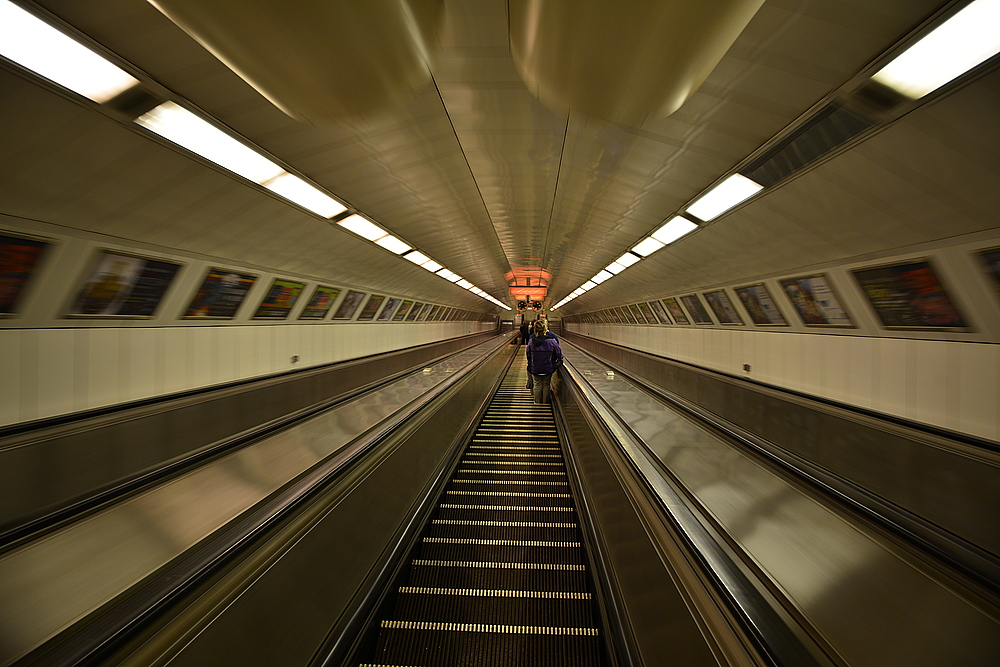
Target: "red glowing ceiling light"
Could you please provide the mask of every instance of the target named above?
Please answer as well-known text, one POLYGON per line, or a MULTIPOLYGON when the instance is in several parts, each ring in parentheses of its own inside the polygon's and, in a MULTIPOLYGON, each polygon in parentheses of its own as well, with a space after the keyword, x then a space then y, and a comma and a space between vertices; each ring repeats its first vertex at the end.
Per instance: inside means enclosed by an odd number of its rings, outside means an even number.
POLYGON ((529 296, 533 297, 544 298, 547 292, 547 288, 543 287, 510 287, 510 294, 514 296, 529 296))
POLYGON ((551 273, 538 266, 516 266, 509 272, 504 275, 510 284, 523 284, 523 279, 530 278, 533 285, 547 285, 551 278, 551 273))

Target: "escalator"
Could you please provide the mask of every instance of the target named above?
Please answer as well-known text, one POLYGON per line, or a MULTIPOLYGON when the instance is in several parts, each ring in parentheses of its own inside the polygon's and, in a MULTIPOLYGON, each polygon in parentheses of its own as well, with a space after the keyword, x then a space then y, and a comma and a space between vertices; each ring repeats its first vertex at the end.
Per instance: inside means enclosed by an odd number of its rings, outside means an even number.
POLYGON ((409 565, 409 578, 396 594, 389 617, 381 621, 374 653, 359 661, 363 666, 428 665, 531 665, 588 667, 603 664, 605 655, 593 590, 551 405, 534 405, 525 385, 527 374, 522 364, 514 364, 508 371, 445 490, 409 565))

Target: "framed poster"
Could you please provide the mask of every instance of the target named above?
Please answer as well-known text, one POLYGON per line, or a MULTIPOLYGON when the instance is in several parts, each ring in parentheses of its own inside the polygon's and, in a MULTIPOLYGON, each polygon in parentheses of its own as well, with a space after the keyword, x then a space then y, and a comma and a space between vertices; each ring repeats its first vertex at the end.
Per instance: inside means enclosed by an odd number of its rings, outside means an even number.
POLYGON ((352 290, 349 290, 336 312, 333 318, 335 320, 350 320, 357 310, 366 293, 352 290))
POLYGON ((674 297, 662 299, 662 302, 673 319, 676 324, 689 325, 690 323, 686 315, 675 298, 674 297))
POLYGON ((759 326, 789 326, 777 307, 763 282, 751 285, 735 288, 736 293, 750 317, 753 323, 759 326))
POLYGON ((374 319, 376 313, 386 298, 384 295, 376 295, 372 294, 369 298, 358 317, 358 321, 366 321, 374 319))
POLYGON ((927 259, 919 259, 895 264, 852 270, 854 276, 882 324, 886 329, 935 329, 966 330, 968 326, 927 259))
POLYGON ((414 304, 409 313, 406 317, 406 321, 415 321, 419 315, 425 304, 418 302, 414 304))
POLYGON ((827 326, 854 327, 853 322, 840 304, 824 273, 812 275, 780 280, 782 286, 802 321, 807 326, 827 326))
POLYGON ((617 307, 617 309, 622 318, 624 323, 637 324, 637 321, 634 314, 633 314, 628 306, 620 306, 622 307, 617 307))
POLYGON ((607 308, 606 311, 611 322, 614 323, 620 324, 623 322, 621 317, 615 308, 607 308))
POLYGON ((20 300, 25 291, 26 287, 51 243, 42 240, 16 236, 3 233, 0 237, 0 315, 9 315, 17 312, 20 300))
POLYGON ((1000 297, 1000 247, 978 251, 977 253, 981 263, 985 271, 993 280, 993 284, 996 289, 998 297, 1000 297))
POLYGON ((74 317, 151 317, 179 269, 180 264, 138 256, 117 251, 103 250, 98 253, 97 260, 89 272, 84 284, 75 297, 67 315, 74 317))
POLYGON ((377 318, 377 321, 389 321, 392 317, 395 310, 401 302, 401 299, 397 298, 389 298, 384 308, 377 318))
POLYGON ((703 293, 703 295, 717 318, 720 324, 725 325, 746 325, 734 307, 725 291, 721 289, 703 293))
POLYGON ((656 317, 663 324, 673 324, 662 303, 658 300, 651 300, 649 304, 656 317))
POLYGON ((184 313, 184 318, 203 318, 230 319, 234 317, 245 296, 256 280, 256 276, 218 268, 210 268, 204 280, 184 313))
POLYGON ((652 324, 658 324, 658 320, 650 307, 648 303, 641 302, 637 304, 637 305, 641 313, 645 319, 647 323, 652 324))
POLYGON ((441 313, 442 307, 439 305, 434 305, 431 309, 426 317, 427 321, 436 321, 441 313))
POLYGON ((711 317, 696 293, 691 295, 680 296, 681 301, 687 309, 694 323, 698 325, 704 325, 713 324, 711 317))
POLYGON ((426 321, 430 313, 433 308, 433 304, 427 303, 423 307, 417 317, 417 321, 426 321))
POLYGON ((393 321, 402 321, 406 316, 412 307, 414 302, 410 300, 403 300, 399 308, 393 318, 393 321))
POLYGON ((298 319, 313 319, 320 320, 325 318, 331 307, 341 292, 340 288, 321 286, 317 286, 314 291, 312 296, 300 315, 298 319))
POLYGON ((271 287, 255 313, 254 319, 286 319, 291 310, 305 286, 304 283, 279 279, 275 279, 271 287))

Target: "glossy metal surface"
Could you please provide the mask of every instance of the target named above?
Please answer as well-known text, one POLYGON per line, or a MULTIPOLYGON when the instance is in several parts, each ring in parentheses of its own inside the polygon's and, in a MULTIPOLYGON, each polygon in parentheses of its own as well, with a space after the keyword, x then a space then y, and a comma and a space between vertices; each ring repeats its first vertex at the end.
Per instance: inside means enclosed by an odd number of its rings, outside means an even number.
POLYGON ((1000 510, 1000 458, 995 450, 966 445, 899 426, 888 428, 876 419, 666 360, 583 337, 576 337, 578 345, 666 391, 692 403, 738 427, 842 480, 939 528, 996 557, 1000 552, 1000 525, 993 519, 1000 510))
POLYGON ((323 413, 302 424, 226 456, 39 539, 0 555, 0 638, 0 664, 6 664, 116 596, 315 465, 336 455, 367 431, 385 427, 407 405, 419 400, 497 346, 492 340, 465 351, 323 413))
MULTIPOLYGON (((945 664, 994 665, 1000 657, 1000 614, 997 609, 959 588, 868 527, 825 505, 820 499, 767 467, 755 458, 703 430, 619 376, 607 375, 607 366, 579 353, 569 352, 566 358, 635 432, 655 457, 746 553, 849 665, 938 665, 945 664)), ((639 466, 647 465, 640 451, 630 451, 639 466)))
POLYGON ((68 424, 0 439, 0 529, 10 530, 149 471, 287 415, 344 396, 399 373, 405 372, 476 342, 488 339, 488 335, 454 339, 397 352, 197 394, 68 424))

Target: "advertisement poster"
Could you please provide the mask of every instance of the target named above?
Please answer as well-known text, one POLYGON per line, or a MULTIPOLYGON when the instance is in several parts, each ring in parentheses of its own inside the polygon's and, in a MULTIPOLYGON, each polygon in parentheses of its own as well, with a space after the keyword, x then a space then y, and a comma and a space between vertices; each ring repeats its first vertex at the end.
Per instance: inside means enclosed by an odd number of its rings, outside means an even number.
POLYGON ((993 279, 993 284, 996 289, 998 297, 1000 297, 1000 248, 994 248, 983 251, 979 251, 978 255, 986 273, 993 279))
POLYGON ((642 313, 642 314, 650 324, 659 324, 660 322, 653 313, 653 309, 649 307, 649 303, 638 303, 639 309, 642 313))
POLYGON ((743 321, 731 302, 727 294, 722 289, 703 293, 703 295, 720 323, 721 324, 745 325, 743 321))
POLYGON ((275 279, 270 289, 255 313, 254 319, 286 319, 304 287, 304 283, 279 279, 275 279))
POLYGON ((765 285, 760 283, 736 288, 735 292, 749 314, 754 324, 761 326, 787 326, 787 323, 768 292, 765 285))
POLYGON ((256 280, 256 276, 239 273, 225 269, 210 268, 202 284, 185 312, 184 317, 189 318, 207 318, 228 319, 234 317, 244 298, 256 280))
POLYGON ((374 319, 374 317, 379 308, 386 298, 384 295, 371 295, 358 317, 358 321, 365 321, 374 319))
POLYGON ((695 324, 701 325, 714 324, 708 312, 696 294, 681 296, 681 302, 685 305, 695 324))
POLYGON ((404 300, 394 316, 392 321, 402 321, 407 315, 413 304, 413 301, 408 300, 404 300))
POLYGON ((921 259, 900 264, 853 270, 853 274, 884 327, 888 329, 965 329, 967 325, 927 259, 921 259))
POLYGON ((825 273, 789 279, 782 279, 780 282, 805 326, 835 326, 852 327, 853 323, 840 304, 828 282, 825 273))
POLYGON ((436 321, 441 312, 442 307, 438 305, 434 305, 429 312, 426 318, 427 321, 436 321))
POLYGON ((654 300, 648 303, 661 324, 671 324, 672 323, 662 303, 658 300, 654 300))
POLYGON ((675 298, 672 297, 661 300, 676 324, 686 325, 690 324, 690 322, 675 298))
POLYGON ((319 320, 325 318, 331 307, 341 292, 340 288, 321 286, 317 286, 312 296, 300 315, 298 319, 314 319, 319 320))
POLYGON ((334 316, 333 320, 347 320, 351 319, 359 307, 361 302, 366 293, 349 290, 346 295, 343 302, 340 305, 334 316))
POLYGON ((433 305, 427 302, 423 307, 418 315, 416 319, 419 321, 426 321, 428 315, 433 307, 433 305))
POLYGON ((390 321, 395 310, 402 300, 398 298, 389 298, 387 304, 378 317, 378 321, 390 321))
POLYGON ((409 313, 406 317, 406 321, 415 321, 423 308, 424 304, 422 303, 415 303, 409 313))
POLYGON ((617 311, 613 307, 606 310, 607 315, 610 319, 610 321, 614 323, 621 324, 622 322, 621 318, 617 311))
POLYGON ((12 314, 17 311, 18 303, 29 281, 50 243, 42 241, 0 234, 0 315, 12 314))
POLYGON ((67 314, 74 316, 151 317, 159 303, 180 267, 179 264, 151 259, 117 252, 104 250, 99 253, 97 264, 90 273, 67 314))

